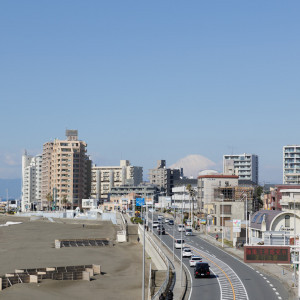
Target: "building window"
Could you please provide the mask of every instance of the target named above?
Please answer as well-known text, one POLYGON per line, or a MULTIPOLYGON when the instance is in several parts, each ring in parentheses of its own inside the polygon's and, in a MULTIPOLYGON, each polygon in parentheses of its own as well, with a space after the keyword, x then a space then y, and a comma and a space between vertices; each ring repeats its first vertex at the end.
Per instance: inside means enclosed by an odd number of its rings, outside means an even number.
POLYGON ((291 216, 287 215, 285 217, 285 227, 290 227, 290 217, 291 216))
POLYGON ((220 205, 220 214, 231 214, 231 205, 220 205))

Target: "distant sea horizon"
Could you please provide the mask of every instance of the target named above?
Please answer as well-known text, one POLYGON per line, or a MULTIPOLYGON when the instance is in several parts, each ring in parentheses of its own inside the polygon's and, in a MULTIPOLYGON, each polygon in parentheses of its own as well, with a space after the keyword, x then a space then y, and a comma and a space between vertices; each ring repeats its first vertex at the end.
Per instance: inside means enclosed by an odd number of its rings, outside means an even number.
POLYGON ((8 191, 8 198, 10 199, 12 198, 17 199, 21 198, 21 182, 22 182, 21 178, 18 178, 14 179, 0 179, 0 196, 2 199, 6 199, 7 195, 7 189, 8 191))

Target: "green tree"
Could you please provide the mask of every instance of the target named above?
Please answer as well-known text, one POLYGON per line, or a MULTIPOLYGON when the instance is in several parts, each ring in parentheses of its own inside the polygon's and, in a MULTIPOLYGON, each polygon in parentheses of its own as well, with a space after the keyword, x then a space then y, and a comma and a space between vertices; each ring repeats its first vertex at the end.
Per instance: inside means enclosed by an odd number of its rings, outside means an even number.
POLYGON ((188 184, 186 187, 186 188, 188 192, 190 197, 191 197, 192 205, 192 209, 190 218, 193 222, 194 208, 194 202, 196 194, 195 190, 192 188, 191 184, 188 184))
POLYGON ((64 195, 62 200, 63 208, 66 208, 66 204, 68 203, 67 197, 68 196, 64 195))
POLYGON ((51 206, 53 201, 53 195, 50 193, 49 192, 46 196, 46 197, 48 204, 48 211, 51 206))
POLYGON ((261 197, 263 193, 263 187, 261 186, 256 186, 254 190, 253 197, 254 200, 256 205, 256 210, 258 210, 262 208, 263 206, 263 201, 261 197))

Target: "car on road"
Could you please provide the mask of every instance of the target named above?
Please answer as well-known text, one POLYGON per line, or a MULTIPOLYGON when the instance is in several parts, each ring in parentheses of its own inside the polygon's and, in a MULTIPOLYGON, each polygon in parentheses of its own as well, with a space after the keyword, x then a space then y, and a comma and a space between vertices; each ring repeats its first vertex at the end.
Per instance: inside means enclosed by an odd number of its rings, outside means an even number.
POLYGON ((167 223, 169 222, 169 218, 165 218, 164 222, 167 223))
POLYGON ((190 228, 192 225, 192 221, 190 220, 186 220, 185 224, 187 228, 190 228))
POLYGON ((177 229, 178 229, 179 232, 186 230, 185 229, 183 224, 179 224, 177 229))
POLYGON ((192 256, 189 261, 190 268, 191 267, 195 267, 196 263, 201 262, 202 262, 202 258, 199 256, 192 256))
POLYGON ((158 221, 160 221, 164 218, 163 217, 162 215, 158 215, 158 221))
POLYGON ((193 234, 193 232, 191 228, 186 228, 185 231, 185 235, 188 236, 192 236, 193 234))
POLYGON ((175 248, 177 249, 185 247, 185 241, 182 239, 175 239, 175 248))
POLYGON ((202 277, 210 277, 210 271, 209 267, 210 267, 208 263, 198 262, 195 267, 194 272, 194 276, 195 278, 202 277))
POLYGON ((165 228, 162 226, 161 226, 157 228, 157 231, 158 235, 162 235, 160 234, 165 235, 165 228))
POLYGON ((188 247, 184 247, 186 248, 183 248, 182 253, 182 257, 191 257, 193 254, 192 250, 188 247))
POLYGON ((169 221, 169 225, 174 225, 174 220, 170 219, 169 221))
POLYGON ((157 227, 159 224, 159 222, 157 221, 153 221, 153 225, 152 223, 153 228, 157 228, 157 227))

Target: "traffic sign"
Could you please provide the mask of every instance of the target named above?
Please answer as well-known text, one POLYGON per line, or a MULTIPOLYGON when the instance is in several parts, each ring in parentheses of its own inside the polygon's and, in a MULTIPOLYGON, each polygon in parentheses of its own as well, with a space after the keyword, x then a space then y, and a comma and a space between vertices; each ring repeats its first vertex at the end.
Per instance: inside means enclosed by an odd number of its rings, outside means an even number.
POLYGON ((143 198, 136 198, 136 206, 141 206, 145 205, 145 199, 143 198))

